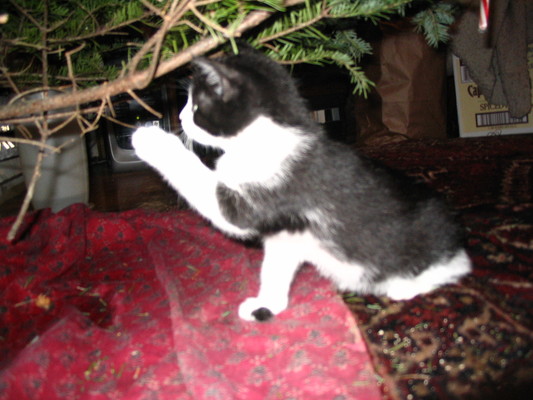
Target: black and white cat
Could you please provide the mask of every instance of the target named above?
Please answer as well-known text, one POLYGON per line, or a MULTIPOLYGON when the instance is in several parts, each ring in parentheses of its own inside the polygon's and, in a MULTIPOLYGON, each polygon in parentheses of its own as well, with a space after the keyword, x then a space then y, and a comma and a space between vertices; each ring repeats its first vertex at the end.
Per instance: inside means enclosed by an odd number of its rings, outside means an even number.
POLYGON ((264 245, 264 256, 260 276, 260 289, 257 297, 248 298, 240 305, 239 316, 246 320, 266 320, 287 308, 291 283, 301 263, 309 262, 341 289, 367 294, 385 295, 395 300, 409 299, 445 284, 454 283, 471 270, 470 260, 461 246, 461 233, 444 204, 421 188, 358 155, 350 148, 327 139, 318 124, 313 121, 291 78, 284 68, 259 53, 246 50, 238 54, 215 60, 200 58, 194 61, 194 72, 188 101, 180 115, 183 130, 191 140, 223 151, 213 170, 206 167, 195 154, 187 149, 179 138, 156 127, 141 127, 134 133, 132 142, 138 156, 156 169, 196 210, 229 235, 240 238, 260 237, 264 245))

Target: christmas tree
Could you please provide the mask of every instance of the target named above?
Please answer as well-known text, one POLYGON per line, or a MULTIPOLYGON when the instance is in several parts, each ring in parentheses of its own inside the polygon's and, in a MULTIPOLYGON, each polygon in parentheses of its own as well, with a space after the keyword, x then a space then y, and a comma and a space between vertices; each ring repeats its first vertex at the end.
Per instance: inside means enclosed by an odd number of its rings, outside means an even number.
MULTIPOLYGON (((104 102, 105 98, 119 93, 146 87, 153 79, 187 63, 194 57, 214 51, 227 42, 235 52, 237 39, 244 40, 280 62, 289 64, 304 63, 322 64, 329 63, 339 65, 350 72, 355 91, 362 94, 369 90, 371 83, 358 66, 360 59, 371 51, 370 45, 358 35, 358 27, 364 22, 377 23, 381 20, 410 13, 414 29, 423 33, 432 46, 447 39, 447 28, 453 20, 454 8, 450 3, 406 0, 275 0, 250 1, 236 0, 144 0, 117 3, 109 0, 72 1, 68 0, 9 0, 3 12, 5 23, 0 26, 1 75, 0 86, 18 92, 30 87, 72 86, 78 93, 37 108, 41 110, 98 100, 104 102), (123 54, 122 65, 105 63, 105 54, 123 54)), ((6 107, 0 111, 0 120, 22 115, 28 111, 6 107)))
MULTIPOLYGON (((47 90, 58 87, 68 88, 64 94, 18 104, 0 106, 0 122, 8 125, 30 120, 41 128, 48 118, 47 111, 73 106, 74 110, 66 118, 77 121, 83 134, 96 128, 106 109, 112 108, 111 97, 125 92, 136 99, 135 90, 146 88, 154 79, 185 65, 195 57, 213 53, 224 47, 237 53, 237 41, 245 41, 282 64, 308 63, 320 65, 333 63, 349 72, 355 93, 364 95, 373 86, 359 66, 361 58, 372 51, 371 46, 360 35, 360 30, 366 24, 394 18, 409 18, 413 23, 413 29, 423 33, 429 43, 434 46, 447 39, 447 28, 454 19, 454 8, 450 3, 425 0, 188 0, 136 0, 125 2, 106 0, 7 0, 0 12, 0 88, 21 96, 28 90, 47 90)), ((42 140, 35 145, 44 146, 46 137, 53 131, 42 131, 42 140)))

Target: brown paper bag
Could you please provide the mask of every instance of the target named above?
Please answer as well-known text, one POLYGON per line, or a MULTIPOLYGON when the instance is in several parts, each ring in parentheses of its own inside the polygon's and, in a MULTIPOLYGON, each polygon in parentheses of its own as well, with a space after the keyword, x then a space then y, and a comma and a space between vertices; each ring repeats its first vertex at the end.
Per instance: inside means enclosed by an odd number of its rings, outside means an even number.
POLYGON ((377 85, 365 99, 359 95, 355 103, 356 141, 358 145, 376 145, 400 141, 409 138, 446 138, 446 101, 445 97, 446 79, 446 55, 428 46, 422 35, 412 32, 412 25, 407 29, 387 26, 382 28, 382 38, 373 44, 374 54, 364 73, 377 85))

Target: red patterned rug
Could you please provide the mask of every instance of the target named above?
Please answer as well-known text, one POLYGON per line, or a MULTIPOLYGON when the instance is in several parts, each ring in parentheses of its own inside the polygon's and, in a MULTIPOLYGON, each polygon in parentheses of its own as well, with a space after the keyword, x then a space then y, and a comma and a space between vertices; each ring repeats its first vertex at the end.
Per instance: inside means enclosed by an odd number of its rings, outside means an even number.
POLYGON ((381 376, 385 397, 395 399, 529 399, 533 388, 533 249, 533 135, 508 137, 401 143, 364 150, 367 154, 424 181, 448 197, 450 204, 458 210, 466 230, 467 250, 474 263, 474 273, 458 285, 440 289, 429 295, 416 298, 408 302, 392 302, 384 298, 345 296, 345 300, 356 316, 372 357, 377 373, 381 376))
POLYGON ((310 266, 302 270, 293 288, 290 309, 269 323, 243 322, 235 312, 241 301, 257 292, 262 251, 228 239, 210 227, 201 218, 189 211, 158 213, 139 210, 117 214, 104 214, 76 205, 55 214, 45 211, 28 216, 22 235, 12 244, 5 239, 13 218, 0 220, 0 398, 5 399, 233 399, 252 400, 275 399, 380 399, 380 392, 367 350, 353 317, 329 282, 318 276, 310 266))

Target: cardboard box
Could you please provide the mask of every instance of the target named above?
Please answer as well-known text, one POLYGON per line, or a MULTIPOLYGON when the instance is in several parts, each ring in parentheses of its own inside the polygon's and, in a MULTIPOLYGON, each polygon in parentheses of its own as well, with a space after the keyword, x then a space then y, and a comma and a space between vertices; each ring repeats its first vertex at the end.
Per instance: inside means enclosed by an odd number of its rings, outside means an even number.
MULTIPOLYGON (((484 97, 479 92, 478 87, 471 79, 467 69, 456 56, 453 56, 453 66, 457 105, 459 128, 461 137, 500 136, 498 135, 533 133, 533 110, 527 115, 521 118, 512 118, 508 111, 508 107, 499 105, 493 105, 488 103, 484 97)), ((529 70, 531 80, 533 83, 533 47, 530 45, 528 54, 529 70)))

